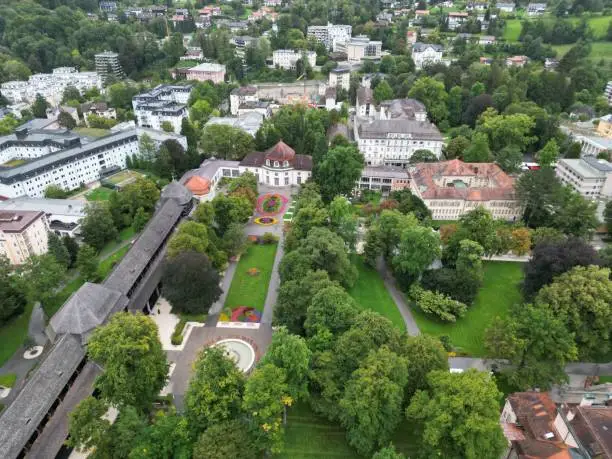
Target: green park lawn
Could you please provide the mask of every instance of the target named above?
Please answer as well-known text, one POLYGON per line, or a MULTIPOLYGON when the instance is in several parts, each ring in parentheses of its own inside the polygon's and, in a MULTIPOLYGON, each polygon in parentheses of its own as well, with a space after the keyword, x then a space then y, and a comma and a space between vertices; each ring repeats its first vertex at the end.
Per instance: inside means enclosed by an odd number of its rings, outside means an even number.
POLYGON ((522 27, 520 19, 510 19, 506 21, 506 26, 503 34, 503 38, 508 41, 518 41, 521 31, 522 27))
MULTIPOLYGON (((591 51, 588 57, 588 59, 597 63, 602 59, 607 62, 612 61, 612 42, 600 41, 591 43, 591 51)), ((564 45, 557 45, 551 46, 557 53, 557 58, 563 57, 571 48, 574 44, 568 44, 564 45)))
POLYGON ((126 169, 106 178, 105 180, 115 185, 117 185, 131 178, 137 178, 142 176, 141 173, 126 169))
POLYGON ((87 201, 107 201, 111 195, 114 191, 109 188, 101 186, 101 187, 96 188, 86 194, 85 197, 87 201))
POLYGON ((376 270, 366 265, 362 257, 353 257, 353 263, 358 269, 359 276, 354 286, 348 292, 362 309, 370 309, 377 312, 392 321, 392 323, 403 331, 405 330, 405 323, 393 299, 385 287, 383 280, 376 270))
POLYGON ((0 375, 0 386, 2 386, 6 388, 12 388, 17 378, 17 375, 13 373, 8 373, 6 374, 0 375))
POLYGON ((454 323, 444 323, 434 319, 415 308, 412 308, 413 315, 421 331, 430 335, 439 336, 445 335, 449 336, 452 344, 461 351, 473 357, 481 357, 485 355, 484 340, 484 332, 491 322, 496 316, 505 317, 508 313, 510 306, 521 301, 520 283, 523 278, 523 264, 514 262, 491 262, 484 262, 484 282, 473 304, 468 310, 465 316, 454 323))
POLYGON ((612 375, 607 375, 605 376, 600 376, 599 379, 599 384, 610 383, 612 383, 612 375))
MULTIPOLYGON (((595 16, 587 19, 588 24, 593 31, 594 37, 597 40, 605 39, 610 21, 612 20, 612 16, 595 16)), ((503 34, 503 38, 508 41, 518 41, 522 28, 521 19, 510 19, 506 21, 506 26, 503 34)), ((568 19, 574 23, 578 23, 581 19, 580 17, 572 17, 568 19)), ((553 21, 554 17, 545 17, 544 21, 553 21)))
POLYGON ((263 311, 277 247, 277 244, 268 244, 262 245, 252 243, 241 257, 236 268, 224 306, 231 309, 241 306, 253 307, 259 311, 263 311), (249 268, 257 268, 259 273, 253 276, 248 273, 249 268))

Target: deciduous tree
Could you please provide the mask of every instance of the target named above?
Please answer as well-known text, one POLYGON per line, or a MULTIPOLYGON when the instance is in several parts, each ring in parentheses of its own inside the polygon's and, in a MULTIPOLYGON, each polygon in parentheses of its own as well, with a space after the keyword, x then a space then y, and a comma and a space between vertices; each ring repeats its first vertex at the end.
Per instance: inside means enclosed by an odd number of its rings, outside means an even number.
POLYGON ((441 254, 439 234, 428 227, 415 225, 407 228, 402 231, 400 241, 392 261, 394 272, 398 275, 405 289, 420 276, 422 272, 436 260, 441 254))
POLYGON ((191 457, 192 449, 192 442, 186 417, 179 415, 172 408, 168 412, 158 411, 155 415, 152 424, 148 426, 138 438, 129 456, 130 459, 149 459, 166 458, 187 459, 191 457))
POLYGON ((48 253, 52 254, 58 263, 67 268, 70 266, 70 255, 67 248, 63 243, 59 236, 52 232, 48 232, 48 253))
POLYGON ((322 196, 326 202, 331 201, 336 195, 349 195, 353 189, 356 181, 360 176, 364 163, 364 157, 355 145, 337 146, 329 150, 322 161, 318 165, 315 172, 315 181, 319 184, 322 196))
POLYGON ((427 388, 427 375, 432 371, 437 370, 448 371, 448 357, 439 339, 425 334, 421 334, 413 337, 409 336, 404 337, 401 354, 405 356, 408 360, 408 377, 406 385, 406 395, 405 400, 409 400, 417 390, 423 390, 427 388))
POLYGON ((96 281, 98 277, 97 269, 98 269, 97 255, 95 249, 87 244, 83 244, 80 248, 77 256, 76 265, 82 278, 88 281, 96 281))
POLYGON ((410 290, 410 297, 415 303, 418 308, 425 313, 434 315, 440 320, 447 322, 454 322, 459 318, 463 316, 467 310, 467 306, 441 293, 425 290, 421 287, 417 285, 413 285, 410 290))
POLYGON ((0 323, 3 323, 12 317, 21 313, 25 308, 27 301, 23 286, 19 286, 19 277, 13 274, 9 261, 4 255, 0 255, 0 297, 4 299, 0 303, 0 323))
POLYGON ((335 335, 343 333, 351 327, 358 312, 356 304, 352 297, 341 287, 333 286, 322 289, 313 296, 312 301, 308 307, 304 327, 308 336, 312 336, 324 328, 330 331, 335 335))
POLYGON ((45 254, 38 256, 32 256, 28 258, 26 262, 19 267, 18 272, 21 274, 27 293, 28 300, 33 302, 40 301, 45 307, 54 296, 55 290, 65 275, 66 269, 63 265, 59 264, 51 254, 45 254))
POLYGON ((448 110, 446 103, 448 96, 443 83, 430 77, 421 77, 415 81, 407 96, 416 99, 424 104, 427 110, 429 117, 434 123, 438 123, 445 119, 448 115, 448 110))
POLYGON ((205 127, 202 132, 201 139, 201 146, 204 153, 207 157, 214 157, 222 159, 235 160, 241 160, 250 152, 254 150, 254 144, 253 137, 241 129, 231 126, 214 124, 205 127))
POLYGON ((251 427, 241 419, 233 419, 212 425, 204 431, 195 445, 193 452, 193 459, 233 459, 237 458, 246 459, 255 459, 261 456, 261 445, 258 444, 257 439, 251 427))
POLYGON ((117 230, 114 225, 113 218, 108 206, 104 203, 96 202, 87 204, 85 211, 85 216, 81 222, 81 233, 84 241, 99 251, 110 241, 117 237, 117 230))

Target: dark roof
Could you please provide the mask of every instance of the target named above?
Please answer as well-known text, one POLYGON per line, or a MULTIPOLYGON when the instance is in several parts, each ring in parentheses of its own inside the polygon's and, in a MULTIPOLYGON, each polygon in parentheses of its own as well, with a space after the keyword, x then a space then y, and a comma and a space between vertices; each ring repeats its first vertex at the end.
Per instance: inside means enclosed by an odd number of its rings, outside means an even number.
POLYGON ((111 314, 124 309, 127 304, 127 299, 119 292, 107 288, 101 285, 87 282, 74 293, 70 297, 57 313, 51 318, 50 325, 57 335, 68 333, 80 336, 84 345, 90 333, 98 326, 104 323, 111 314))
POLYGON ((389 118, 394 119, 410 119, 414 120, 416 116, 416 113, 426 113, 426 108, 423 103, 415 99, 395 99, 391 100, 383 101, 379 104, 387 109, 389 118))
POLYGON ((63 335, 55 344, 38 369, 34 371, 19 394, 13 402, 5 411, 0 418, 0 458, 13 458, 18 456, 23 448, 37 429, 40 422, 47 413, 85 356, 85 351, 79 339, 72 335, 63 335))
MULTIPOLYGON (((240 166, 249 167, 262 167, 265 163, 266 156, 265 152, 252 152, 245 157, 240 163, 240 166)), ((312 171, 312 157, 308 155, 304 155, 296 154, 291 164, 295 170, 312 171)))
POLYGON ((426 43, 417 42, 412 45, 412 48, 413 52, 418 52, 416 53, 422 52, 430 48, 437 52, 441 52, 445 49, 442 45, 426 43))
POLYGON ((39 211, 2 211, 0 214, 0 232, 11 233, 20 233, 26 229, 39 218, 43 216, 45 212, 39 211))
POLYGON ((369 88, 365 87, 360 87, 357 91, 357 100, 359 104, 373 103, 374 99, 373 95, 373 91, 369 88))
POLYGON ((358 123, 358 128, 359 136, 365 138, 387 138, 388 133, 412 134, 415 140, 444 140, 436 126, 427 121, 420 121, 405 119, 391 119, 389 120, 372 120, 358 123))
POLYGON ((281 140, 275 145, 269 149, 265 153, 265 159, 268 159, 272 161, 292 161, 296 154, 294 150, 288 145, 281 140))
POLYGON ((184 209, 183 205, 175 199, 168 198, 162 205, 147 225, 140 236, 122 260, 114 269, 104 282, 104 286, 110 289, 118 291, 129 297, 132 289, 136 284, 141 275, 143 275, 149 263, 163 245, 165 241, 169 236, 184 209))
POLYGON ((612 458, 612 406, 578 406, 576 409, 576 415, 570 422, 580 442, 588 451, 591 456, 599 458, 612 458))
POLYGON ((185 205, 191 200, 193 196, 191 192, 184 186, 178 182, 174 181, 164 187, 161 193, 161 200, 170 199, 174 199, 181 205, 185 205))
POLYGON ((327 133, 327 135, 328 139, 331 140, 338 135, 340 135, 346 138, 347 139, 349 139, 349 130, 347 125, 340 123, 336 123, 330 127, 327 133))

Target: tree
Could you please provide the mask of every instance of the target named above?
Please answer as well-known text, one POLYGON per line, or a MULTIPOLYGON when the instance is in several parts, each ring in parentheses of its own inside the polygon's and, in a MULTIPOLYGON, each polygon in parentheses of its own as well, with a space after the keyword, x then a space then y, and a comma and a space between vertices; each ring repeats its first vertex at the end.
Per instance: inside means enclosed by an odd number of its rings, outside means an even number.
POLYGON ((487 134, 491 148, 495 151, 498 151, 509 145, 513 145, 522 150, 537 139, 529 135, 535 124, 534 119, 530 116, 523 113, 507 114, 498 114, 496 110, 492 108, 488 108, 480 117, 477 125, 476 132, 481 132, 487 134))
POLYGON ((227 196, 220 194, 213 199, 212 203, 214 210, 214 220, 220 236, 224 235, 227 230, 232 223, 245 223, 252 214, 254 208, 252 204, 246 197, 240 196, 227 196))
POLYGON ((393 99, 394 95, 393 90, 389 84, 386 80, 382 80, 374 89, 374 97, 377 103, 387 100, 393 99))
POLYGON ((402 454, 397 452, 392 444, 390 446, 382 448, 373 455, 371 459, 405 459, 405 456, 402 454))
POLYGON ((583 240, 576 238, 570 238, 557 241, 547 241, 536 245, 533 250, 529 261, 525 266, 525 279, 523 285, 523 292, 526 298, 530 299, 544 286, 552 282, 554 278, 568 271, 576 266, 581 266, 598 265, 599 261, 597 253, 592 246, 583 240))
POLYGON ((495 162, 499 165, 501 169, 508 173, 516 173, 520 172, 521 164, 523 161, 523 155, 519 147, 515 145, 507 145, 498 151, 494 154, 495 162))
POLYGON ((30 108, 34 117, 39 118, 46 118, 47 116, 46 111, 50 106, 46 99, 38 92, 34 101, 30 108))
POLYGON ((107 203, 97 202, 87 204, 85 211, 85 216, 81 222, 81 232, 84 242, 90 245, 99 251, 110 241, 116 238, 118 233, 113 221, 112 215, 107 203))
POLYGON ((200 253, 205 253, 209 245, 209 237, 207 227, 200 223, 193 221, 188 221, 181 223, 176 233, 170 240, 168 247, 168 258, 170 259, 174 258, 180 254, 189 251, 200 253))
POLYGON ((233 419, 212 425, 204 431, 195 445, 193 453, 193 459, 233 459, 237 458, 246 459, 255 459, 259 457, 261 448, 256 439, 254 434, 248 424, 241 420, 237 419, 233 419))
POLYGON ((392 261, 394 271, 398 274, 404 287, 408 287, 413 282, 418 279, 422 272, 436 260, 441 254, 439 234, 428 227, 426 227, 416 225, 408 227, 402 231, 400 241, 392 261))
POLYGON ((187 459, 191 457, 192 449, 192 442, 186 417, 178 415, 172 408, 167 412, 159 411, 154 415, 153 423, 146 428, 136 441, 136 445, 130 453, 129 459, 149 459, 166 458, 187 459))
POLYGON ((54 199, 63 199, 67 196, 67 192, 64 189, 57 185, 51 184, 46 187, 44 191, 44 196, 45 198, 54 199))
POLYGON ((209 227, 213 224, 214 218, 214 208, 210 201, 201 202, 196 208, 192 214, 193 219, 197 222, 209 227))
POLYGON ((402 416, 401 412, 405 386, 408 378, 407 359, 399 356, 385 346, 371 352, 362 364, 360 368, 355 371, 347 383, 344 395, 339 403, 341 412, 340 417, 341 423, 347 430, 347 440, 362 455, 371 454, 375 448, 388 443, 392 434, 400 423, 402 416))
POLYGON ((70 255, 67 249, 63 243, 59 236, 52 232, 48 232, 48 253, 50 253, 60 265, 64 266, 67 269, 70 265, 70 255))
POLYGON ((486 332, 485 337, 486 347, 492 357, 508 359, 512 365, 505 371, 509 382, 514 386, 526 390, 537 388, 544 390, 548 390, 552 384, 560 384, 568 381, 565 371, 565 363, 577 359, 577 352, 573 333, 569 333, 564 323, 549 310, 528 305, 522 305, 513 307, 510 315, 505 319, 496 318, 486 332))
POLYGON ((559 207, 563 191, 562 186, 556 177, 553 169, 548 167, 544 167, 538 170, 525 172, 517 181, 516 190, 519 200, 524 208, 523 219, 527 225, 533 228, 546 226, 550 227, 554 226, 553 218, 556 211, 559 207))
POLYGON ((235 256, 239 254, 245 250, 247 245, 247 238, 244 232, 244 225, 237 223, 232 223, 228 228, 223 237, 223 249, 227 252, 229 256, 235 256))
POLYGON ((245 413, 249 415, 252 424, 259 434, 258 444, 274 452, 281 452, 283 439, 282 415, 287 405, 291 405, 292 401, 286 381, 286 371, 268 363, 257 367, 247 381, 245 386, 242 407, 245 413))
POLYGON ((323 199, 327 202, 331 201, 336 195, 349 195, 355 186, 356 180, 360 177, 364 162, 364 158, 355 145, 349 146, 337 146, 329 150, 323 160, 319 164, 316 170, 315 181, 319 184, 323 199))
POLYGON ((458 457, 469 459, 500 457, 507 445, 499 423, 499 399, 501 395, 492 378, 488 373, 470 369, 462 373, 450 373, 446 371, 432 371, 428 376, 428 389, 416 391, 406 411, 408 419, 416 424, 423 433, 422 438, 423 447, 432 455, 451 458, 458 457))
POLYGON ((431 218, 431 212, 420 198, 412 193, 407 189, 392 191, 389 198, 396 201, 398 205, 397 209, 403 214, 413 214, 421 222, 427 218, 431 218))
POLYGON ((482 257, 484 253, 483 247, 475 241, 465 239, 459 242, 459 249, 456 264, 457 273, 463 277, 469 276, 478 279, 481 283, 483 276, 482 257))
POLYGON ((468 148, 464 150, 463 155, 463 160, 467 162, 489 162, 491 158, 491 153, 489 148, 488 139, 486 134, 477 132, 473 135, 471 143, 468 148))
POLYGON ((139 157, 143 160, 148 163, 152 163, 155 159, 157 152, 157 148, 155 142, 147 133, 143 133, 139 139, 139 150, 140 154, 139 157))
POLYGON ((98 277, 97 269, 98 267, 96 249, 84 243, 80 248, 77 256, 76 265, 82 278, 83 278, 87 281, 96 281, 98 277))
POLYGON ((606 225, 607 229, 609 233, 612 233, 612 200, 607 202, 604 211, 604 221, 606 225))
POLYGON ((241 405, 245 382, 244 374, 240 371, 232 360, 225 353, 221 347, 213 347, 203 349, 194 365, 194 372, 185 395, 185 414, 189 422, 189 426, 193 433, 197 434, 216 424, 238 418, 242 412, 241 405))
POLYGON ((134 217, 132 222, 132 226, 137 233, 143 230, 150 218, 150 214, 145 211, 143 207, 139 207, 134 215, 134 217))
POLYGON ((439 292, 467 305, 471 305, 475 298, 481 285, 480 280, 469 273, 458 272, 457 270, 448 268, 429 270, 424 272, 421 281, 421 286, 427 290, 439 292))
POLYGON ((79 246, 75 239, 65 234, 62 238, 62 242, 66 248, 68 252, 69 256, 69 263, 68 267, 70 268, 74 266, 76 262, 77 257, 79 248, 79 246))
POLYGON ((413 337, 407 336, 402 344, 402 353, 408 360, 408 376, 405 388, 406 392, 405 400, 409 400, 417 390, 423 390, 427 388, 427 375, 432 371, 437 370, 448 371, 448 356, 439 339, 425 334, 421 334, 413 337))
POLYGON ((524 255, 530 251, 531 245, 531 231, 527 228, 522 227, 518 227, 511 231, 511 242, 510 249, 515 255, 520 256, 524 255))
POLYGON ((54 296, 55 290, 63 278, 66 270, 64 266, 57 262, 53 255, 49 254, 29 257, 26 262, 19 267, 18 271, 21 275, 26 288, 28 300, 32 302, 40 301, 45 307, 54 296))
POLYGON ((332 286, 322 289, 316 293, 307 309, 306 318, 304 325, 307 336, 313 336, 325 329, 329 330, 333 335, 338 335, 349 329, 352 325, 358 313, 357 305, 351 296, 343 289, 337 286, 332 286))
POLYGON ((259 365, 272 364, 283 369, 286 375, 287 390, 293 401, 304 400, 308 395, 308 378, 311 354, 304 338, 297 335, 290 334, 285 327, 281 327, 273 332, 272 341, 259 365))
POLYGON ((425 290, 421 287, 417 285, 413 285, 410 289, 410 297, 421 311, 427 314, 433 314, 440 320, 446 322, 455 322, 458 317, 462 317, 467 312, 467 306, 441 293, 425 290))
POLYGON ((343 239, 349 250, 354 250, 357 238, 357 218, 353 211, 352 205, 348 199, 343 196, 336 196, 330 204, 329 207, 329 216, 330 226, 336 234, 337 234, 343 239))
POLYGON ((116 406, 132 405, 141 413, 147 412, 165 384, 168 371, 168 364, 158 336, 157 326, 152 319, 141 314, 120 313, 114 314, 106 324, 95 329, 88 341, 87 351, 90 358, 102 366, 104 370, 96 379, 95 386, 100 392, 100 398, 116 406))
POLYGON ((589 238, 599 225, 599 220, 597 216, 597 203, 584 198, 578 193, 567 187, 563 187, 561 205, 553 218, 552 225, 568 235, 585 238, 589 238))
POLYGON ((535 299, 535 305, 548 309, 567 326, 569 332, 574 333, 576 341, 581 357, 586 358, 606 353, 609 349, 612 329, 612 280, 610 280, 610 269, 593 266, 576 266, 570 270, 556 277, 551 284, 542 287, 535 299))
POLYGON ((438 157, 434 153, 429 150, 425 149, 417 149, 411 156, 409 160, 411 164, 421 163, 436 162, 438 161, 438 157))
POLYGON ((164 297, 171 303, 175 311, 193 314, 199 314, 206 313, 213 303, 218 300, 222 292, 219 286, 219 275, 212 265, 208 257, 204 254, 189 250, 178 254, 172 258, 166 259, 162 279, 164 297))
POLYGON ((77 123, 72 116, 68 112, 64 111, 60 111, 59 115, 58 116, 58 124, 63 127, 69 130, 70 130, 74 129, 77 125, 77 123))
POLYGON ((421 77, 415 81, 412 87, 408 93, 408 97, 417 99, 425 105, 429 116, 432 121, 437 124, 443 120, 448 116, 448 110, 446 103, 448 96, 443 83, 430 77, 421 77))
POLYGON ((546 167, 552 166, 556 162, 559 157, 560 150, 555 140, 551 138, 546 144, 537 154, 537 158, 540 165, 546 167))
POLYGON ((419 225, 417 219, 412 215, 404 215, 400 212, 396 210, 388 210, 384 209, 381 213, 378 219, 370 228, 366 237, 366 244, 364 250, 368 263, 375 266, 377 256, 382 254, 386 259, 390 260, 400 242, 402 231, 406 228, 419 225))
POLYGON ((27 299, 23 289, 19 285, 19 280, 18 276, 13 275, 11 266, 7 257, 0 254, 0 296, 3 300, 0 303, 0 325, 12 317, 17 315, 23 312, 27 303, 27 299))
POLYGON ((220 159, 237 160, 241 160, 250 152, 254 150, 254 142, 253 137, 241 129, 231 126, 216 124, 205 126, 202 132, 201 139, 201 147, 206 157, 215 157, 220 159))

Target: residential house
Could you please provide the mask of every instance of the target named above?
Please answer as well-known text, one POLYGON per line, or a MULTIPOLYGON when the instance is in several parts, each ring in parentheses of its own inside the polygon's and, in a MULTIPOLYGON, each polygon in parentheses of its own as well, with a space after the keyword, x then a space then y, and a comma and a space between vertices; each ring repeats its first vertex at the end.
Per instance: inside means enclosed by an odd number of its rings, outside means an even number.
POLYGON ((445 48, 441 45, 416 42, 411 49, 411 54, 417 70, 419 70, 426 66, 433 64, 442 62, 442 55, 445 48))
POLYGON ((526 56, 522 55, 518 55, 516 56, 512 56, 507 58, 506 61, 506 65, 509 67, 522 67, 528 63, 530 59, 526 56))
POLYGON ((105 102, 93 102, 91 103, 87 103, 81 104, 80 109, 84 120, 87 126, 89 126, 89 122, 88 117, 91 115, 95 115, 106 119, 110 119, 117 120, 117 114, 115 109, 111 107, 105 102))
POLYGON ((60 236, 66 235, 72 237, 78 236, 80 229, 80 223, 86 214, 86 202, 81 200, 69 199, 32 198, 25 196, 0 201, 0 214, 15 212, 44 212, 48 224, 49 230, 60 236))
POLYGON ((211 81, 215 84, 225 82, 225 77, 226 69, 225 65, 214 63, 203 63, 193 67, 189 68, 185 70, 186 80, 205 81, 211 81))
POLYGON ((353 37, 347 42, 336 42, 336 51, 346 53, 348 62, 359 62, 368 59, 380 59, 382 51, 382 41, 373 41, 363 34, 359 36, 353 37))
POLYGON ((509 13, 513 13, 515 10, 515 4, 513 3, 501 2, 503 3, 497 3, 496 6, 500 11, 500 12, 509 13))
POLYGON ((304 58, 312 68, 316 65, 316 59, 317 55, 315 51, 299 51, 287 49, 281 49, 273 51, 273 65, 276 67, 282 68, 286 70, 295 70, 297 61, 304 58))
POLYGON ((335 88, 340 87, 347 91, 350 89, 350 75, 351 71, 350 68, 338 67, 330 70, 328 77, 328 86, 335 88))
POLYGON ((448 27, 450 30, 454 30, 460 27, 463 23, 467 21, 468 17, 469 16, 467 12, 449 12, 448 15, 448 27))
POLYGON ((329 23, 325 26, 308 26, 307 31, 307 37, 313 37, 318 41, 324 44, 328 50, 337 51, 336 46, 337 43, 345 43, 351 40, 352 26, 348 25, 340 25, 329 23))
POLYGON ((527 15, 530 16, 539 16, 543 15, 546 9, 546 3, 529 3, 527 6, 527 15))
POLYGON ((391 192, 409 188, 410 184, 410 178, 406 168, 387 166, 365 166, 355 187, 355 193, 359 193, 364 190, 379 191, 383 196, 387 196, 391 192))

